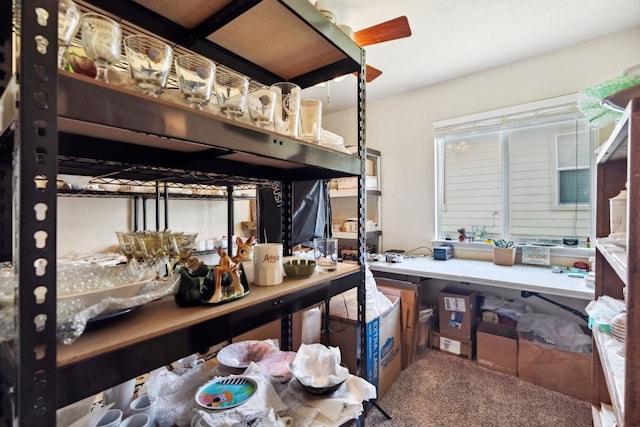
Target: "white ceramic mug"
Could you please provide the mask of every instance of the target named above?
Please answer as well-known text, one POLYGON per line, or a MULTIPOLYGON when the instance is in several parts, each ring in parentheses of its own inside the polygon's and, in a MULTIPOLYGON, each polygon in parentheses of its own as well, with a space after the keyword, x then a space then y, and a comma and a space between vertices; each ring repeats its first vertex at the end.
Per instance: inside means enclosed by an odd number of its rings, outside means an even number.
POLYGON ((139 396, 130 403, 129 408, 129 415, 132 416, 138 414, 144 414, 148 415, 151 426, 155 421, 155 408, 153 407, 153 403, 147 393, 139 396))
POLYGON ((110 388, 103 392, 104 401, 105 405, 113 403, 112 409, 119 409, 126 412, 133 397, 136 379, 132 379, 110 388))
POLYGON ((96 427, 118 427, 122 420, 123 414, 122 410, 118 409, 113 409, 113 408, 106 411, 105 413, 100 419, 96 425, 96 427))
POLYGON ((143 413, 139 413, 130 416, 126 418, 120 423, 119 427, 149 427, 153 426, 152 421, 148 414, 143 413))
POLYGON ((283 246, 279 243, 261 243, 254 245, 253 260, 254 270, 253 275, 255 284, 261 286, 272 286, 282 283, 284 274, 283 265, 283 246))

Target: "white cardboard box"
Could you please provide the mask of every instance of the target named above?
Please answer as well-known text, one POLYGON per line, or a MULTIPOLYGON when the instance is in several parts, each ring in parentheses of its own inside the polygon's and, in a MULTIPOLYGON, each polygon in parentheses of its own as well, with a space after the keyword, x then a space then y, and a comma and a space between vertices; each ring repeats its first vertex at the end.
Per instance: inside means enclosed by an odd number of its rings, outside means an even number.
MULTIPOLYGON (((358 181, 358 177, 349 177, 345 178, 336 178, 337 184, 337 189, 340 190, 357 189, 358 181)), ((371 176, 367 175, 366 178, 366 183, 365 185, 366 189, 374 190, 378 190, 378 181, 377 176, 371 176)))
MULTIPOLYGON (((366 324, 366 348, 365 379, 377 387, 377 398, 382 397, 390 387, 401 371, 401 337, 400 298, 392 295, 386 295, 394 303, 390 308, 366 324)), ((356 373, 356 354, 357 332, 356 323, 352 320, 330 314, 329 325, 331 331, 329 341, 331 346, 336 346, 340 348, 342 356, 342 361, 349 369, 351 373, 356 373)))

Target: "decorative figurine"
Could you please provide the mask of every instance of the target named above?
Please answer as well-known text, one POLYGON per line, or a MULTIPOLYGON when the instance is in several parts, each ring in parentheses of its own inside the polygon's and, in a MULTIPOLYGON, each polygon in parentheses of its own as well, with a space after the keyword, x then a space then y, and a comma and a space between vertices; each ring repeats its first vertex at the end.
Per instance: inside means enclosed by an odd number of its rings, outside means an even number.
POLYGON ((179 288, 174 297, 176 302, 180 306, 189 306, 218 304, 234 300, 245 296, 249 291, 249 285, 243 270, 242 264, 234 262, 221 247, 217 250, 220 257, 219 265, 213 266, 207 266, 201 262, 196 263, 192 261, 185 265, 178 266, 177 272, 180 276, 179 288))
POLYGON ((459 235, 458 238, 459 242, 464 242, 466 238, 465 229, 466 228, 461 228, 456 231, 460 234, 459 235))
POLYGON ((236 254, 232 259, 233 262, 238 263, 243 262, 252 261, 253 257, 253 247, 254 237, 252 236, 247 239, 244 243, 241 237, 236 237, 236 243, 237 247, 236 254))

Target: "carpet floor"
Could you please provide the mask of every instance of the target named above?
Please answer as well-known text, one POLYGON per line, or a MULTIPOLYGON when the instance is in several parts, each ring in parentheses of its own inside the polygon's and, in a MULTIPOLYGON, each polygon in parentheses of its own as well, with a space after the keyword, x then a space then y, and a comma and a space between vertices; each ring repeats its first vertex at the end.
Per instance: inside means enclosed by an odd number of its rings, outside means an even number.
POLYGON ((381 408, 391 416, 389 421, 376 407, 370 408, 365 422, 366 426, 417 427, 443 426, 450 427, 588 427, 592 425, 591 405, 587 402, 537 386, 513 376, 499 373, 477 365, 474 361, 446 354, 436 350, 429 350, 401 373, 389 390, 378 402, 381 408))

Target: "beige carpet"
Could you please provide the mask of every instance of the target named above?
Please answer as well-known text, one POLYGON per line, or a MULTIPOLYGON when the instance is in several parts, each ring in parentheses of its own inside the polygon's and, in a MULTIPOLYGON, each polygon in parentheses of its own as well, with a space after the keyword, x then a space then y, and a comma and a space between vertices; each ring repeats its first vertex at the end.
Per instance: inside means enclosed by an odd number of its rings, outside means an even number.
POLYGON ((515 427, 522 426, 545 427, 588 427, 592 425, 590 403, 542 388, 513 376, 503 374, 478 366, 475 362, 435 350, 429 350, 401 373, 388 392, 377 402, 394 419, 388 420, 375 407, 370 410, 364 423, 368 426, 411 427, 433 426, 444 427, 515 427))

